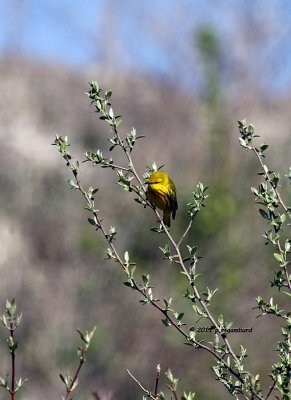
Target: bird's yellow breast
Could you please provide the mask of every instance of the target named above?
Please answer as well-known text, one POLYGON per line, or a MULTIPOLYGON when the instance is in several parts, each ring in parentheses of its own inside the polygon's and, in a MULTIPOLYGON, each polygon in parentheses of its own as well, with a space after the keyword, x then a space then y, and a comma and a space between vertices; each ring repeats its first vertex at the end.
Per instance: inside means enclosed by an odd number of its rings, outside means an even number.
POLYGON ((164 211, 165 210, 170 209, 170 203, 168 193, 168 186, 163 183, 154 183, 156 184, 151 184, 148 189, 148 199, 153 203, 160 209, 164 211))

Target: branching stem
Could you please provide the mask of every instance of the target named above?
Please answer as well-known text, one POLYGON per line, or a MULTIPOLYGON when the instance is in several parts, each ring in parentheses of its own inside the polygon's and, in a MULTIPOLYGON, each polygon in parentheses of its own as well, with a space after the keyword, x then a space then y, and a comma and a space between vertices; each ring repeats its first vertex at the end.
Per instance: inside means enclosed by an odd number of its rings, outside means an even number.
MULTIPOLYGON (((184 263, 179 246, 170 234, 165 225, 156 208, 151 207, 154 211, 162 226, 178 257, 179 263, 191 286, 194 294, 206 313, 208 318, 219 333, 221 333, 221 329, 210 312, 207 306, 201 297, 197 287, 191 280, 191 278, 184 263)), ((99 216, 97 211, 94 211, 94 200, 88 196, 86 192, 82 186, 77 171, 72 171, 77 185, 77 188, 82 194, 86 200, 89 207, 91 209, 98 226, 111 249, 117 261, 121 266, 125 272, 128 272, 124 262, 106 231, 102 223, 102 220, 99 216)), ((233 375, 242 383, 244 383, 243 376, 231 366, 214 350, 208 346, 194 339, 190 339, 194 347, 203 349, 210 353, 213 357, 224 365, 229 371, 233 375)), ((166 316, 169 321, 175 328, 187 341, 189 344, 189 336, 175 321, 168 313, 153 300, 149 300, 149 303, 166 316)), ((228 351, 237 364, 240 364, 232 348, 225 335, 221 334, 221 336, 227 347, 228 351)), ((132 279, 132 288, 138 292, 144 297, 146 298, 146 292, 138 285, 134 279, 132 279)), ((70 159, 65 153, 64 157, 68 166, 72 166, 70 159)), ((258 393, 254 392, 253 395, 260 400, 265 400, 258 393)), ((134 169, 134 174, 141 184, 141 180, 134 169)), ((131 163, 131 157, 129 153, 126 154, 131 163)))
MULTIPOLYGON (((252 143, 251 148, 251 149, 255 154, 260 164, 263 171, 265 180, 270 184, 274 191, 277 197, 279 203, 284 210, 286 214, 290 216, 291 218, 291 213, 290 209, 286 206, 278 190, 276 185, 274 184, 272 180, 268 169, 265 165, 263 161, 262 157, 254 145, 252 143)), ((288 270, 286 266, 283 267, 285 276, 290 293, 291 291, 291 282, 289 276, 288 270)), ((278 238, 276 242, 279 252, 283 253, 279 239, 278 238)))

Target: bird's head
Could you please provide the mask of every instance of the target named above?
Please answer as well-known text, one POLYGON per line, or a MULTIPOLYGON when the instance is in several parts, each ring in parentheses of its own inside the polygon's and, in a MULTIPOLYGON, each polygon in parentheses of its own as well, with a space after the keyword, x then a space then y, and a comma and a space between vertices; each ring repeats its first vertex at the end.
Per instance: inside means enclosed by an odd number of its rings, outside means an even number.
POLYGON ((156 171, 151 174, 151 175, 148 182, 146 182, 150 185, 161 184, 166 184, 168 181, 168 174, 164 171, 156 171))

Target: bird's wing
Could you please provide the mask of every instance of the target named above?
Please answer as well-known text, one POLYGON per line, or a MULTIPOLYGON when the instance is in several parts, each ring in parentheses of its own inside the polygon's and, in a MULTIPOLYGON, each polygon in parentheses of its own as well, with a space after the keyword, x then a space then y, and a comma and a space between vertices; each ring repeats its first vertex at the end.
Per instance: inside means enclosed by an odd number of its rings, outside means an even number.
POLYGON ((171 190, 169 192, 170 206, 172 210, 172 216, 174 220, 176 215, 176 211, 178 208, 177 197, 175 192, 171 190))

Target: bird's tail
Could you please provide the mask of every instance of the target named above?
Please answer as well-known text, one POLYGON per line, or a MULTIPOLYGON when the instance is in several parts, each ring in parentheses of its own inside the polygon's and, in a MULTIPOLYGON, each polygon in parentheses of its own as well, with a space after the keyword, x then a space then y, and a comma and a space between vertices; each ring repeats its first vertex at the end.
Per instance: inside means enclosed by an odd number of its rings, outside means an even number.
POLYGON ((166 225, 169 227, 170 227, 171 217, 171 210, 167 210, 163 212, 163 221, 165 224, 166 225))

